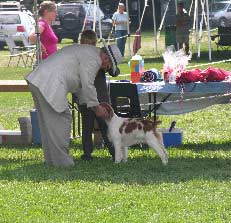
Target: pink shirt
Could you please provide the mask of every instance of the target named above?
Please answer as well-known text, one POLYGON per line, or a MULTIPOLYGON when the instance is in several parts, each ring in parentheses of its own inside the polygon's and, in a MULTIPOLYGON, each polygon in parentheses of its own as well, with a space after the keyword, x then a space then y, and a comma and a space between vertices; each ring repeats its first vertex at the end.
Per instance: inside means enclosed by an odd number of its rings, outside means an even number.
POLYGON ((42 44, 43 44, 46 49, 46 53, 42 53, 42 59, 45 59, 50 55, 56 52, 57 51, 57 47, 58 39, 54 32, 53 31, 51 27, 45 20, 41 19, 39 19, 39 26, 43 27, 44 29, 45 30, 41 33, 40 40, 42 44))

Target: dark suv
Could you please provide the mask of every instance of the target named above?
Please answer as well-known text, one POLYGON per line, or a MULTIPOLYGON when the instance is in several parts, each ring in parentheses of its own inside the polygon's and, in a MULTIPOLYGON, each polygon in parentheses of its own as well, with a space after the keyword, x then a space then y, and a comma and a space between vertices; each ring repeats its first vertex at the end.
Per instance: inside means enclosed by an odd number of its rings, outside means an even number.
MULTIPOLYGON (((93 27, 94 15, 94 5, 92 4, 91 4, 79 2, 75 3, 61 3, 57 4, 57 15, 56 19, 57 20, 52 23, 52 27, 59 40, 60 43, 64 37, 65 38, 74 39, 72 40, 77 43, 79 34, 82 30, 85 18, 86 18, 85 25, 85 29, 92 29, 93 27)), ((105 17, 104 14, 101 9, 97 6, 96 11, 96 31, 99 36, 99 20, 101 20, 101 24, 102 36, 105 38, 107 38, 111 30, 112 26, 112 20, 108 18, 105 17)))
POLYGON ((210 13, 209 14, 211 26, 231 26, 231 1, 220 1, 212 4, 211 5, 210 13))

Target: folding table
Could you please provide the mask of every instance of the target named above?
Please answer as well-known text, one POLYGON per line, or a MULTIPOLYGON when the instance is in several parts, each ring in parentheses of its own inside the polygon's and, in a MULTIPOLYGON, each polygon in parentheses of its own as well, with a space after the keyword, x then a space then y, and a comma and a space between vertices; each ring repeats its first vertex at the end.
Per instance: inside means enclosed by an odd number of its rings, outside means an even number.
MULTIPOLYGON (((231 82, 226 81, 220 82, 201 82, 191 83, 185 84, 181 86, 174 83, 157 82, 145 83, 132 83, 116 81, 110 81, 110 89, 112 89, 110 92, 112 101, 115 101, 115 97, 124 97, 124 92, 127 88, 127 92, 130 96, 131 92, 129 86, 132 85, 136 87, 132 94, 137 94, 139 101, 141 110, 150 111, 154 113, 155 118, 157 114, 162 115, 168 115, 181 114, 198 110, 202 109, 215 104, 224 104, 230 102, 231 94, 231 82), (116 92, 113 90, 116 87, 118 89, 116 92), (119 91, 120 88, 124 90, 119 91)), ((115 104, 112 103, 114 109, 117 109, 115 104)), ((133 106, 132 102, 129 106, 133 106)), ((139 108, 136 104, 136 108, 140 109, 139 108)))

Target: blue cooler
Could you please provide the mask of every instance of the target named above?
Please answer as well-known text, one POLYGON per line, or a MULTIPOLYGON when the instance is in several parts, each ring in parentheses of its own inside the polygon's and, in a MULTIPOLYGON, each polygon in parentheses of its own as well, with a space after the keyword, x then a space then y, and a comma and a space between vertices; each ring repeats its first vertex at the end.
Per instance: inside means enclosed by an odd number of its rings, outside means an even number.
POLYGON ((182 145, 182 137, 183 133, 182 129, 175 128, 174 127, 170 133, 169 130, 170 129, 159 129, 163 136, 163 140, 165 147, 174 147, 182 145))
POLYGON ((32 142, 35 144, 41 144, 41 137, 39 125, 38 120, 37 110, 36 109, 32 109, 30 112, 31 119, 32 129, 32 142))

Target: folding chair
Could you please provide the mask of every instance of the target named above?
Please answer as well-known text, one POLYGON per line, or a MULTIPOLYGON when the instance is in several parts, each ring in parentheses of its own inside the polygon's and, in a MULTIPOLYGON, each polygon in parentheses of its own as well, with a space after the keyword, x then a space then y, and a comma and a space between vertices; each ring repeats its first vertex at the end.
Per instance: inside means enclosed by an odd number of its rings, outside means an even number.
POLYGON ((25 52, 24 52, 26 57, 26 61, 25 62, 27 66, 29 58, 30 60, 31 63, 29 64, 32 65, 34 61, 34 59, 36 52, 36 47, 35 45, 31 45, 31 44, 28 40, 24 34, 20 34, 22 35, 19 35, 22 41, 25 52))
POLYGON ((218 34, 213 36, 211 36, 211 38, 214 42, 217 37, 218 39, 219 40, 215 42, 217 46, 217 51, 219 51, 219 47, 225 50, 227 50, 230 46, 231 48, 231 27, 225 27, 222 26, 218 27, 218 34))
POLYGON ((21 40, 23 43, 24 47, 28 47, 32 46, 28 40, 25 36, 24 34, 20 34, 19 36, 21 40))
POLYGON ((114 83, 110 83, 110 96, 113 109, 116 114, 121 117, 132 118, 137 117, 141 117, 145 116, 145 112, 141 108, 139 99, 136 85, 135 84, 119 82, 118 83, 112 82, 114 83))
POLYGON ((22 52, 22 48, 17 46, 16 45, 12 37, 13 36, 6 35, 4 38, 6 43, 8 47, 10 52, 10 56, 8 64, 8 66, 9 68, 12 58, 18 58, 17 62, 17 66, 19 65, 20 61, 22 61, 25 68, 26 66, 26 64, 24 60, 22 52))

